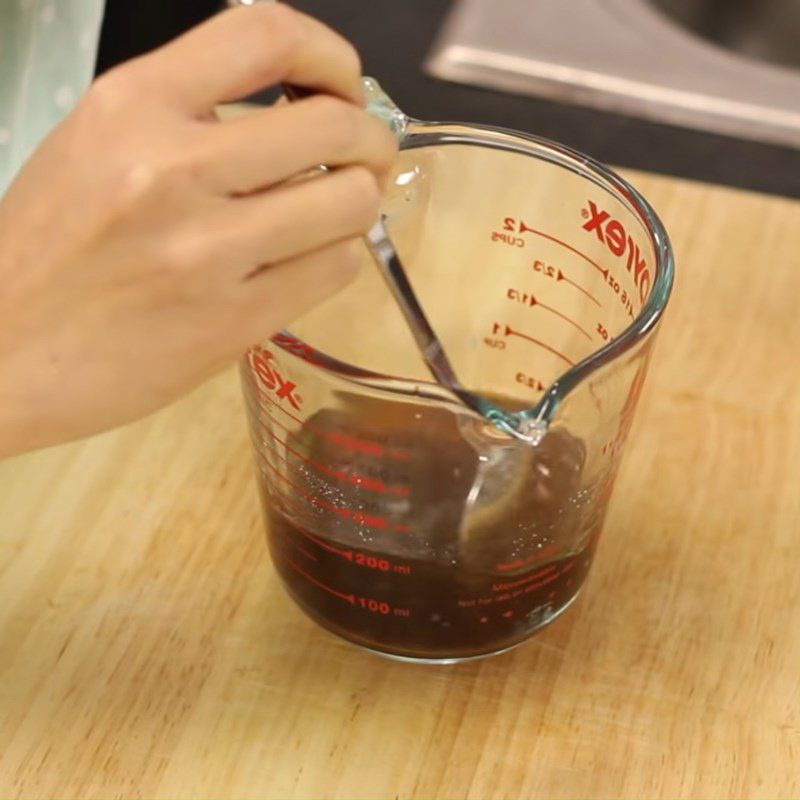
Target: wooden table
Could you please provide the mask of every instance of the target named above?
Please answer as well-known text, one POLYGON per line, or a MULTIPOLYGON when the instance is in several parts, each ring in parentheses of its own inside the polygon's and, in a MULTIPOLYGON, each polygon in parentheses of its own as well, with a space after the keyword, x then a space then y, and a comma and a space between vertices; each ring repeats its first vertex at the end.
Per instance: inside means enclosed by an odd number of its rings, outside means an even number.
POLYGON ((495 659, 448 668, 395 664, 352 648, 315 627, 286 599, 266 555, 236 377, 230 372, 154 417, 89 441, 13 459, 0 465, 0 795, 28 797, 477 797, 798 797, 800 787, 800 204, 639 174, 633 178, 661 212, 673 236, 679 259, 678 281, 596 562, 584 593, 572 610, 527 645, 495 659))

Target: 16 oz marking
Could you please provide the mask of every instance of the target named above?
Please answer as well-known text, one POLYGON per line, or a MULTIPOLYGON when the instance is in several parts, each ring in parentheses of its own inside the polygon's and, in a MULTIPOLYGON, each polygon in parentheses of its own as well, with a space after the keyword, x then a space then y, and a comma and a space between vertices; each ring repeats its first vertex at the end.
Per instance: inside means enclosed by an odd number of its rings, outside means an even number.
POLYGON ((615 294, 619 296, 621 302, 629 316, 633 317, 633 305, 632 300, 627 291, 622 288, 619 282, 615 279, 613 275, 609 272, 606 276, 607 283, 615 294))

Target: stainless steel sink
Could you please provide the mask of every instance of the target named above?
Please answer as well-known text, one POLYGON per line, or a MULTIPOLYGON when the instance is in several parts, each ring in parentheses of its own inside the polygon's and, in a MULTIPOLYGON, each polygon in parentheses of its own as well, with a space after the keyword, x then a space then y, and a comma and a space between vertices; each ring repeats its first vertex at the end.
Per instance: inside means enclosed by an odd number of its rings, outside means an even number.
POLYGON ((790 66, 800 59, 800 0, 457 0, 450 12, 426 64, 428 72, 439 78, 588 105, 745 138, 800 147, 800 69, 790 66))
POLYGON ((733 51, 766 62, 800 69, 800 2, 796 0, 649 0, 656 7, 676 21, 702 37, 733 51))

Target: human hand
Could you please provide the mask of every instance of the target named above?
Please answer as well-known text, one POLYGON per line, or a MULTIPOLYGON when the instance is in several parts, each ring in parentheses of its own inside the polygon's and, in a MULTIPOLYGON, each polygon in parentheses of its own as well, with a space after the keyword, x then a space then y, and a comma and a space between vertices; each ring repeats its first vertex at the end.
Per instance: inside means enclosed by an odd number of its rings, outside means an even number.
POLYGON ((318 22, 283 5, 262 5, 224 12, 161 49, 123 65, 101 77, 21 171, 0 204, 0 456, 79 437, 135 419, 167 403, 236 359, 245 350, 348 283, 354 277, 360 258, 360 239, 377 217, 383 181, 397 151, 393 136, 361 108, 360 64, 352 46, 318 22), (316 90, 316 96, 223 121, 214 118, 214 107, 283 81, 316 90), (311 180, 291 180, 322 163, 337 169, 311 180))

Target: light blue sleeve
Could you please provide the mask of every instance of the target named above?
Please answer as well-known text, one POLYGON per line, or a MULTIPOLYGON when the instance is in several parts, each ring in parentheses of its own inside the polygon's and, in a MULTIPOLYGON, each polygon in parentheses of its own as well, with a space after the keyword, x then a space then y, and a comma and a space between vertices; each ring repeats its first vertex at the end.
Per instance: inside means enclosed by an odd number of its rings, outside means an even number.
POLYGON ((0 195, 4 191, 20 167, 50 130, 71 110, 81 93, 88 87, 93 75, 104 2, 100 0, 0 0, 0 195))

